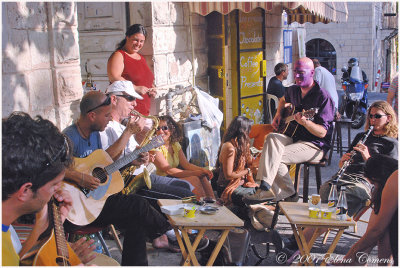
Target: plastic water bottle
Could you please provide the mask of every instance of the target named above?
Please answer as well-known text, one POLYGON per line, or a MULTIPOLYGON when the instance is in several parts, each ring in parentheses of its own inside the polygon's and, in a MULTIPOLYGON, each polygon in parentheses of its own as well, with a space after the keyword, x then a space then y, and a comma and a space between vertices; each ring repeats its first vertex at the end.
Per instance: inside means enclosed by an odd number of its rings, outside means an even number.
POLYGON ((336 209, 338 201, 337 187, 336 183, 331 183, 331 187, 328 199, 328 210, 335 214, 336 210, 336 209))
POLYGON ((101 254, 102 252, 103 254, 103 248, 101 243, 97 236, 94 234, 90 234, 89 237, 89 239, 93 239, 95 241, 94 244, 97 247, 93 250, 96 252, 101 254))
POLYGON ((346 194, 346 187, 344 186, 342 186, 340 192, 336 213, 337 217, 338 220, 343 221, 347 220, 347 210, 348 210, 346 194))

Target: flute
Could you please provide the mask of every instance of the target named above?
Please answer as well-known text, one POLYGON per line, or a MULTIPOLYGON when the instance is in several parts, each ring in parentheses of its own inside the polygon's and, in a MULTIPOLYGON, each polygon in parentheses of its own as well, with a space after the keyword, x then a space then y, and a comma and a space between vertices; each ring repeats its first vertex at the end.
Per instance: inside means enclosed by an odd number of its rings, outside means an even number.
MULTIPOLYGON (((335 178, 332 182, 333 183, 337 183, 337 182, 343 175, 347 168, 350 164, 353 158, 357 151, 355 151, 354 149, 349 153, 351 154, 349 159, 344 162, 343 165, 340 170, 336 173, 335 178)), ((363 137, 357 144, 364 144, 369 135, 372 133, 374 126, 370 126, 366 133, 365 133, 363 137)))

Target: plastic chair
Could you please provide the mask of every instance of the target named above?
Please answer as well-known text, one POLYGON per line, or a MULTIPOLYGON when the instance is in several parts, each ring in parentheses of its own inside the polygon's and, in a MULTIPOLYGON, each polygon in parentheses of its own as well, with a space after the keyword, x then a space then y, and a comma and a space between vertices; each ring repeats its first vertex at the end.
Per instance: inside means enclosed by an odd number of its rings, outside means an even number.
POLYGON ((278 106, 279 100, 276 96, 271 94, 267 94, 267 106, 269 118, 269 123, 272 123, 272 121, 274 117, 275 113, 273 115, 272 113, 271 106, 271 102, 272 100, 275 104, 275 110, 278 106))

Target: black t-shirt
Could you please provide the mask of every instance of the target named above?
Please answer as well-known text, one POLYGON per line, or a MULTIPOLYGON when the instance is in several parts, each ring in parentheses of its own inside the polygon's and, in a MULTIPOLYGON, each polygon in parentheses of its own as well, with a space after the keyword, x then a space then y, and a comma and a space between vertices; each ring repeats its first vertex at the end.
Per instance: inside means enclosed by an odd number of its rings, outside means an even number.
MULTIPOLYGON (((376 137, 371 134, 367 139, 364 144, 368 147, 369 154, 371 155, 381 154, 389 156, 395 159, 398 159, 398 140, 394 138, 383 136, 385 137, 376 137)), ((349 174, 354 173, 359 174, 363 174, 363 169, 365 162, 360 153, 358 152, 354 155, 352 163, 348 166, 345 173, 349 174)), ((352 143, 351 147, 348 152, 352 151, 354 146, 362 139, 365 133, 358 133, 354 139, 352 143)))
POLYGON ((285 92, 285 88, 280 80, 275 77, 277 76, 273 76, 269 81, 267 88, 267 93, 270 94, 274 95, 279 98, 278 99, 282 97, 283 96, 285 92))

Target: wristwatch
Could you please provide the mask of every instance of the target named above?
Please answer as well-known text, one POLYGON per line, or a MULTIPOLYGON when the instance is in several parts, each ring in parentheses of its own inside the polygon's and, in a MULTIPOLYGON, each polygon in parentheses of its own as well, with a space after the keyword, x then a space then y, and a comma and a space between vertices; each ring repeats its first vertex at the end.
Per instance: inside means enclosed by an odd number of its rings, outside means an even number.
POLYGON ((247 168, 248 174, 252 173, 251 172, 251 169, 249 168, 247 168))

